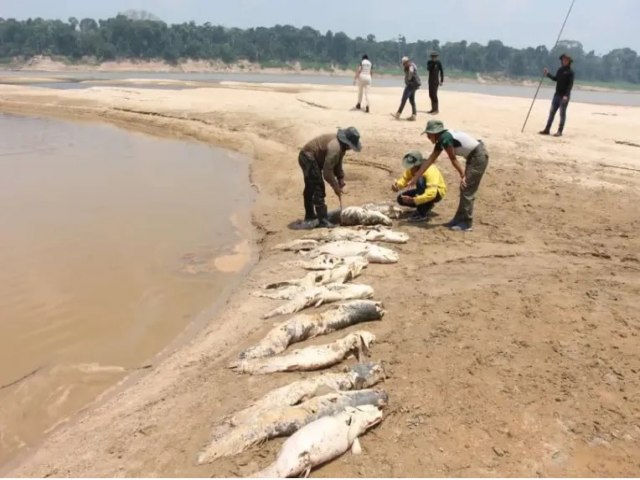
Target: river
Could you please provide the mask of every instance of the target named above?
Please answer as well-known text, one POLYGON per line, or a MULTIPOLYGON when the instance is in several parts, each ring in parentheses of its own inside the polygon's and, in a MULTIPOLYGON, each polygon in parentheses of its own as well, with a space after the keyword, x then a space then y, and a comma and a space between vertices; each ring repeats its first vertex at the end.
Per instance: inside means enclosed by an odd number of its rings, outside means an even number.
POLYGON ((146 367, 152 358, 195 322, 210 320, 217 302, 222 300, 253 260, 249 241, 251 204, 254 196, 248 180, 249 159, 202 144, 157 138, 125 131, 108 125, 70 122, 0 114, 0 337, 0 464, 12 458, 21 448, 36 444, 43 435, 132 371, 146 367))
MULTIPOLYGON (((73 72, 61 73, 18 71, 0 71, 0 83, 12 83, 12 79, 45 78, 51 81, 39 82, 36 86, 48 88, 67 89, 89 88, 98 85, 116 85, 123 80, 132 79, 142 80, 131 85, 140 88, 157 88, 172 89, 195 88, 192 86, 182 86, 169 82, 200 82, 199 87, 226 81, 257 83, 278 83, 352 86, 352 77, 305 74, 284 74, 280 75, 259 73, 183 73, 149 72, 73 72), (166 85, 157 84, 158 79, 168 81, 166 85)), ((487 95, 529 98, 533 98, 536 88, 531 86, 469 82, 461 82, 454 79, 445 79, 445 83, 441 90, 441 95, 445 97, 447 91, 473 93, 487 95)), ((572 101, 577 102, 630 106, 640 106, 640 92, 604 91, 583 90, 576 88, 572 94, 572 101)), ((402 78, 374 78, 373 87, 398 87, 402 85, 402 78)), ((553 82, 546 80, 539 92, 538 99, 549 100, 553 97, 553 82)))

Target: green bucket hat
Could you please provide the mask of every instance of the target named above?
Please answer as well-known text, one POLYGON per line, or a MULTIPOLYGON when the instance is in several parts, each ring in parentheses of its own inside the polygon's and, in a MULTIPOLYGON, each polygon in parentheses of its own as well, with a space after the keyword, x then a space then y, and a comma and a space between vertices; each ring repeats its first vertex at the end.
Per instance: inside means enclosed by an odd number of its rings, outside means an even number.
POLYGON ((338 129, 337 136, 338 140, 342 143, 348 146, 357 152, 360 152, 362 148, 360 140, 360 135, 358 131, 355 127, 349 127, 345 129, 338 129))
POLYGON ((410 169, 414 167, 419 166, 423 163, 424 159, 420 151, 412 151, 406 154, 405 154, 402 160, 402 164, 405 169, 410 169))
POLYGON ((433 119, 435 120, 430 120, 428 121, 425 129, 422 133, 423 134, 438 134, 443 132, 447 130, 446 129, 442 121, 433 119))

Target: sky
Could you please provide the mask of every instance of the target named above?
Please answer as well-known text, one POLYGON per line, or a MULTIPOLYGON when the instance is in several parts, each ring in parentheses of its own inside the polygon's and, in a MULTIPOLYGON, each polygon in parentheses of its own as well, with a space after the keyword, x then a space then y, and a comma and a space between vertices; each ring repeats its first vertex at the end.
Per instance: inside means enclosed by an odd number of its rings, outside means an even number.
MULTIPOLYGON (((0 0, 0 17, 24 19, 31 17, 58 18, 65 20, 72 16, 77 17, 106 18, 129 9, 147 10, 168 23, 178 23, 192 20, 199 24, 207 22, 240 28, 289 24, 300 27, 307 25, 322 31, 343 31, 350 36, 365 36, 371 32, 379 40, 396 39, 400 33, 409 41, 438 39, 442 42, 466 40, 484 44, 491 39, 501 40, 505 45, 519 48, 542 45, 552 48, 572 0, 222 0, 0 0)), ((640 0, 575 0, 575 4, 561 39, 581 40, 586 51, 595 50, 599 55, 615 48, 629 47, 640 53, 640 0)))

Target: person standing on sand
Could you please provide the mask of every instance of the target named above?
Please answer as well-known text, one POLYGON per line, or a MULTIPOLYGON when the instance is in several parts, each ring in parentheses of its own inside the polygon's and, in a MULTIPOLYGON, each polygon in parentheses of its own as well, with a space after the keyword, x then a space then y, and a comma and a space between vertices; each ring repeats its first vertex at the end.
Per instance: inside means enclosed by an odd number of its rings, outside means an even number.
MULTIPOLYGON (((443 175, 436 165, 432 164, 417 181, 415 189, 411 189, 405 190, 398 195, 397 202, 402 206, 415 208, 416 210, 409 219, 410 222, 423 222, 428 220, 429 214, 435 205, 445 197, 447 190, 443 175)), ((404 189, 408 183, 414 176, 424 161, 422 154, 418 151, 411 151, 404 156, 402 160, 402 164, 405 169, 403 176, 395 180, 391 187, 394 193, 404 189)))
POLYGON ((332 187, 336 195, 341 199, 344 186, 343 158, 347 150, 361 151, 360 135, 356 127, 349 127, 345 129, 338 129, 337 134, 326 134, 318 136, 307 143, 300 151, 298 161, 303 173, 304 181, 304 190, 303 194, 305 214, 305 223, 310 224, 317 219, 317 227, 331 228, 335 226, 328 219, 328 213, 325 201, 325 181, 332 187))
POLYGON ((574 72, 571 67, 573 60, 568 54, 562 54, 559 58, 562 64, 555 76, 550 74, 548 68, 544 67, 544 75, 552 80, 556 82, 556 90, 553 99, 546 126, 539 133, 543 135, 549 135, 557 111, 560 110, 560 121, 557 132, 553 135, 557 137, 562 136, 564 127, 566 120, 566 114, 575 77, 574 72))
POLYGON ((421 85, 421 81, 417 71, 417 66, 406 56, 401 60, 404 71, 405 89, 404 89, 400 105, 396 114, 392 114, 393 118, 399 119, 406 104, 407 100, 410 102, 412 109, 412 115, 407 120, 412 121, 416 121, 417 111, 415 100, 415 94, 421 85))
POLYGON ((417 184, 423 174, 436 160, 442 152, 446 151, 454 167, 459 173, 461 180, 459 205, 454 217, 446 226, 455 231, 472 231, 473 211, 475 196, 489 160, 489 156, 482 141, 477 140, 468 134, 460 131, 447 130, 440 120, 429 120, 423 134, 427 134, 428 138, 434 145, 433 151, 426 161, 424 161, 411 180, 407 183, 407 187, 417 184), (464 170, 456 156, 462 156, 467 160, 464 170))
POLYGON ((431 57, 427 64, 427 68, 429 73, 428 81, 429 89, 429 94, 431 102, 431 111, 427 112, 430 114, 439 114, 438 88, 443 85, 444 79, 443 68, 441 63, 438 59, 438 52, 432 50, 431 57))
POLYGON ((358 100, 355 108, 360 110, 363 97, 363 93, 366 104, 365 112, 370 113, 369 91, 372 81, 372 64, 367 54, 364 54, 358 67, 354 78, 354 82, 358 87, 358 100))

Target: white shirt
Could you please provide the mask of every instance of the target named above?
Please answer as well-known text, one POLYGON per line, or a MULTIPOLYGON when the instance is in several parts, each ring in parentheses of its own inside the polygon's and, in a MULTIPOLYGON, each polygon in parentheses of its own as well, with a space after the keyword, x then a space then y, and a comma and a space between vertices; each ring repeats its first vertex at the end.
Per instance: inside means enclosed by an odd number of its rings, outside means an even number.
POLYGON ((448 130, 441 135, 439 140, 436 145, 437 150, 443 150, 449 146, 453 147, 456 155, 467 158, 470 154, 479 144, 478 140, 477 140, 468 134, 460 131, 448 130))
POLYGON ((372 65, 372 63, 367 59, 363 59, 361 63, 361 70, 360 75, 369 76, 371 75, 372 65))

